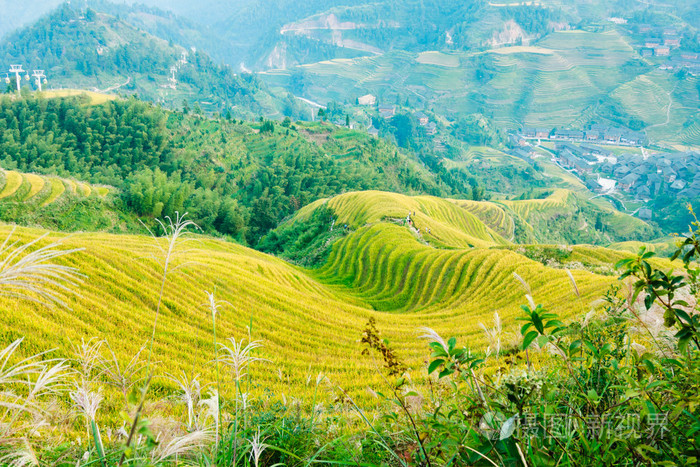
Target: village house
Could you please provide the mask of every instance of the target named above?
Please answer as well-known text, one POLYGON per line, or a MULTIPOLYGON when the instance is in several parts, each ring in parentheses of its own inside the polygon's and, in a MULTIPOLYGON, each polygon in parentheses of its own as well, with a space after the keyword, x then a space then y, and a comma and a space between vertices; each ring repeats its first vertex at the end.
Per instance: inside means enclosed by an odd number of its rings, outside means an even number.
POLYGON ((555 150, 559 152, 560 151, 568 151, 575 155, 580 157, 589 154, 585 149, 574 144, 569 143, 565 142, 556 142, 555 145, 555 150))
POLYGON ((414 113, 414 115, 418 121, 421 126, 426 126, 429 122, 429 117, 425 114, 423 112, 417 111, 419 112, 414 113))
POLYGON ((396 111, 396 107, 392 105, 386 106, 388 105, 380 105, 378 110, 381 117, 388 120, 389 119, 393 118, 393 116, 395 116, 396 111))
POLYGON ((700 198, 700 183, 694 182, 691 184, 678 194, 680 195, 678 196, 694 199, 700 198))
POLYGON ((551 130, 546 128, 536 128, 536 137, 539 139, 545 139, 549 138, 549 135, 551 130))
POLYGON ((580 145, 581 148, 591 154, 598 156, 609 157, 613 156, 612 152, 606 149, 593 145, 584 143, 580 145))
POLYGON ((669 186, 673 190, 680 191, 684 189, 685 188, 687 184, 684 180, 678 179, 677 179, 669 186))
POLYGON ((379 130, 373 126, 370 126, 367 130, 368 134, 372 135, 370 136, 378 137, 379 133, 379 130))
POLYGON ((670 27, 663 29, 663 35, 666 36, 677 36, 678 34, 678 30, 674 28, 670 27))
POLYGON ((600 140, 600 132, 596 130, 590 130, 585 132, 585 139, 588 141, 596 141, 600 140))
POLYGON ((618 131, 611 129, 605 132, 603 136, 604 141, 608 143, 619 143, 620 141, 621 133, 618 131))
POLYGON ((430 122, 425 126, 426 130, 426 133, 429 135, 435 135, 437 132, 437 127, 435 123, 434 122, 430 122))
POLYGON ((667 46, 658 46, 654 48, 655 55, 658 56, 668 56, 670 52, 670 48, 667 46))
POLYGON ((551 137, 554 139, 579 140, 583 139, 584 134, 580 131, 576 130, 556 129, 551 137))
POLYGON ((668 183, 673 183, 677 178, 677 173, 673 168, 669 167, 664 167, 660 170, 664 180, 668 183))
POLYGON ((648 185, 640 185, 636 190, 635 195, 636 199, 647 202, 651 197, 651 192, 648 185))
POLYGON ((629 166, 622 164, 614 170, 613 174, 617 177, 623 177, 630 173, 631 170, 629 166))
POLYGON ((372 106, 376 105, 376 98, 374 95, 368 94, 358 98, 358 104, 364 106, 372 106))
POLYGON ((680 46, 681 38, 677 36, 671 36, 673 37, 668 37, 664 38, 664 45, 670 47, 678 47, 680 46))
POLYGON ((548 139, 551 130, 546 128, 542 128, 524 127, 522 131, 522 135, 526 138, 548 139))
POLYGON ((643 220, 651 220, 653 215, 653 213, 651 209, 647 208, 642 208, 637 212, 639 218, 643 220))
POLYGON ((620 180, 620 186, 622 190, 626 191, 630 191, 631 188, 636 184, 640 177, 638 174, 630 173, 620 180))

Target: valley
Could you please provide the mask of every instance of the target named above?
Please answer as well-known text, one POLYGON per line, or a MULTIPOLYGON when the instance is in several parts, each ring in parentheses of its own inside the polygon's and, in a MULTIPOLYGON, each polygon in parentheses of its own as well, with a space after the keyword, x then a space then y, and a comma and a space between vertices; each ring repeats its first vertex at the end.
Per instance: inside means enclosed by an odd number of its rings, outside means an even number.
POLYGON ((610 465, 695 465, 700 444, 700 225, 695 212, 700 195, 700 3, 677 0, 545 0, 537 2, 350 0, 210 0, 37 2, 31 7, 0 2, 0 61, 7 73, 0 91, 0 335, 0 467, 143 465, 309 466, 313 464, 395 467, 610 465))

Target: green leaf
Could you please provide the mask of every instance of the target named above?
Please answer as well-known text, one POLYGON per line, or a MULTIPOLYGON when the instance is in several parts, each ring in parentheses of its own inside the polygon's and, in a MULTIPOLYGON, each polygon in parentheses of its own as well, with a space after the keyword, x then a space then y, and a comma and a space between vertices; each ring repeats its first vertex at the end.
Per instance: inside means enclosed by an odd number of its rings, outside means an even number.
POLYGON ((538 337, 539 333, 535 331, 529 331, 524 337, 522 348, 524 350, 528 348, 532 342, 532 341, 538 337))
POLYGON ((451 352, 455 347, 457 342, 455 337, 453 335, 448 341, 448 348, 451 352))
POLYGON ((437 359, 433 361, 429 364, 428 370, 428 374, 431 374, 437 369, 444 363, 444 359, 437 359))
POLYGON ((101 465, 104 467, 105 465, 105 457, 103 448, 102 444, 100 440, 98 429, 94 420, 91 420, 91 427, 93 435, 94 441, 95 446, 100 460, 101 465))
POLYGON ((580 348, 581 348, 582 344, 582 342, 579 338, 579 340, 574 341, 570 344, 569 349, 569 354, 571 354, 580 348))

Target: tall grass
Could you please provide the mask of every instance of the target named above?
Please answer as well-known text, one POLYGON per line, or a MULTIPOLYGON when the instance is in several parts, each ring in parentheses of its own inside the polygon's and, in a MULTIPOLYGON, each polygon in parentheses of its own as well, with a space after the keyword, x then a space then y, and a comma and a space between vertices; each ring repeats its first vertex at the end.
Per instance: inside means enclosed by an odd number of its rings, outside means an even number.
MULTIPOLYGON (((30 441, 43 424, 45 413, 39 402, 42 397, 55 394, 65 389, 65 378, 71 372, 66 359, 45 359, 46 352, 37 354, 12 363, 14 355, 24 339, 16 339, 0 352, 0 459, 0 463, 14 466, 35 465, 39 463, 30 441)), ((56 304, 65 305, 64 299, 83 278, 75 268, 53 262, 59 259, 82 249, 59 250, 59 241, 42 247, 38 245, 47 235, 23 244, 18 241, 10 242, 14 228, 0 246, 0 294, 27 300, 49 306, 56 304)))
MULTIPOLYGON (((157 220, 162 230, 164 242, 146 227, 153 238, 160 255, 156 259, 161 267, 161 282, 151 336, 148 346, 148 357, 146 365, 146 380, 141 392, 141 399, 134 416, 126 442, 126 448, 123 453, 118 464, 120 466, 124 463, 127 451, 131 444, 136 431, 153 375, 152 366, 153 347, 167 279, 173 263, 182 252, 178 248, 188 233, 187 229, 191 227, 199 228, 194 222, 186 219, 187 212, 182 215, 176 213, 175 219, 166 216, 166 222, 157 220)), ((171 269, 176 269, 183 265, 179 265, 171 269)))

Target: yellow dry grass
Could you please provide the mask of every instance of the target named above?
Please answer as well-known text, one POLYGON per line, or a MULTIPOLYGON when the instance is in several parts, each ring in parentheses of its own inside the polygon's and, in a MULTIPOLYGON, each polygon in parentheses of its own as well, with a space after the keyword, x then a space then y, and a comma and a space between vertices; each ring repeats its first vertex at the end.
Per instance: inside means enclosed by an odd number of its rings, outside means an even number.
POLYGON ((117 100, 117 96, 85 90, 75 89, 62 89, 60 90, 54 90, 44 91, 43 94, 46 98, 58 98, 85 95, 90 98, 90 105, 100 105, 113 100, 117 100))

